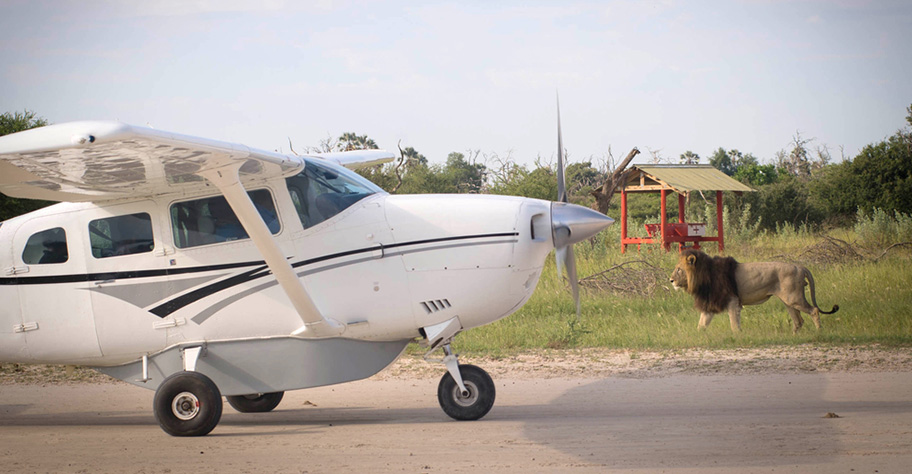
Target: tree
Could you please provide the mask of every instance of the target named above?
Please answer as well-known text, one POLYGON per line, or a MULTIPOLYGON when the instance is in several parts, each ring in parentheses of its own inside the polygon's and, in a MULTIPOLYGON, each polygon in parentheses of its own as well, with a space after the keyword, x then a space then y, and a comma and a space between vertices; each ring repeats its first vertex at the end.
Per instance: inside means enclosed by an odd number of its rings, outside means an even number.
POLYGON ((481 191, 485 182, 487 171, 485 165, 478 163, 467 161, 463 153, 453 152, 448 155, 446 164, 443 172, 449 182, 453 184, 457 192, 462 193, 477 193, 481 191))
POLYGON ((754 193, 745 193, 742 197, 743 202, 751 205, 751 211, 759 218, 764 228, 773 230, 778 225, 784 223, 794 226, 805 224, 817 225, 822 222, 825 216, 824 211, 815 206, 809 198, 809 190, 808 181, 790 175, 786 175, 775 182, 761 187, 754 193))
POLYGON ((729 176, 734 176, 740 167, 745 166, 755 165, 759 162, 751 153, 745 154, 736 149, 732 149, 727 151, 720 146, 709 159, 709 164, 718 169, 729 176))
POLYGON ((771 184, 778 180, 779 174, 774 164, 761 165, 754 163, 739 166, 732 177, 739 181, 756 186, 761 186, 771 184))
POLYGON ((552 201, 557 198, 557 181, 556 174, 550 166, 543 165, 541 161, 537 159, 535 163, 535 168, 531 172, 524 166, 518 165, 510 161, 505 167, 507 171, 498 173, 489 190, 493 194, 522 196, 552 201))
POLYGON ((781 150, 776 153, 777 163, 777 167, 783 169, 789 174, 804 179, 808 179, 812 172, 820 169, 827 165, 830 160, 830 154, 828 148, 824 145, 816 148, 817 159, 813 158, 807 146, 815 140, 813 138, 807 139, 801 137, 800 132, 796 132, 792 142, 792 149, 789 151, 781 150))
POLYGON ((698 164, 700 160, 700 156, 697 154, 689 150, 686 151, 686 152, 680 155, 679 164, 698 164))
POLYGON ((22 112, 7 112, 0 115, 0 136, 10 134, 29 129, 46 126, 48 121, 42 118, 36 118, 36 112, 25 110, 22 112))
MULTIPOLYGON (((854 159, 823 167, 810 183, 811 199, 832 216, 839 216, 846 218, 854 217, 858 210, 868 214, 875 208, 891 213, 897 211, 912 214, 912 130, 902 129, 886 140, 865 146, 854 159)), ((905 120, 912 125, 912 106, 906 109, 910 114, 905 120)))
MULTIPOLYGON (((595 198, 593 208, 604 214, 608 214, 613 196, 619 184, 626 182, 630 172, 627 167, 635 156, 641 152, 635 146, 628 154, 621 163, 608 173, 599 189, 594 189, 589 194, 595 198)), ((609 146, 609 167, 614 158, 611 155, 611 151, 609 146)))
POLYGON ((896 211, 912 214, 912 133, 899 131, 888 139, 876 144, 867 145, 852 161, 841 165, 842 169, 836 169, 824 175, 829 178, 813 188, 821 197, 820 201, 832 203, 829 210, 834 213, 853 214, 858 208, 867 213, 876 208, 889 212, 896 211))
POLYGON ((588 194, 591 189, 596 186, 604 180, 605 176, 592 166, 592 161, 582 162, 569 164, 566 168, 565 175, 566 176, 568 193, 573 194, 588 194))
MULTIPOLYGON (((359 174, 391 193, 398 193, 409 175, 419 168, 427 168, 428 164, 427 158, 412 147, 407 147, 403 149, 399 145, 400 156, 392 163, 357 169, 359 174)), ((372 144, 372 139, 360 140, 356 134, 343 134, 339 141, 344 140, 347 144, 360 142, 372 144)), ((414 189, 414 186, 406 186, 410 189, 414 189)), ((359 138, 368 138, 364 136, 359 138)))
POLYGON ((354 133, 348 132, 341 135, 336 146, 338 151, 366 150, 367 149, 379 149, 376 143, 366 135, 362 135, 360 136, 354 133))
MULTIPOLYGON (((43 118, 37 117, 36 113, 25 109, 23 112, 7 112, 0 115, 0 136, 10 134, 29 129, 46 126, 48 122, 43 118)), ((12 198, 0 193, 0 221, 38 209, 46 206, 52 204, 51 202, 34 200, 12 198)))
POLYGON ((736 170, 728 152, 724 148, 720 147, 713 154, 709 159, 709 164, 718 169, 727 175, 732 176, 736 170))

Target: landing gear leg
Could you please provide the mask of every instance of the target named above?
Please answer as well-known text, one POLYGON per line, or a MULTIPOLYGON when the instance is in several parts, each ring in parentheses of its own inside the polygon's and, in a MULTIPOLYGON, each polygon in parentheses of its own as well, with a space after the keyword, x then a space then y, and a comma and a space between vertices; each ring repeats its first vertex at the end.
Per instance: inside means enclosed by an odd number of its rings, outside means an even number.
POLYGON ((459 369, 459 365, 457 355, 453 354, 451 348, 450 344, 445 344, 442 349, 443 349, 445 355, 443 362, 453 380, 460 390, 462 396, 468 396, 468 391, 465 385, 459 369))
POLYGON ((493 406, 495 398, 495 386, 490 376, 481 368, 471 365, 460 365, 456 355, 452 352, 450 344, 455 336, 463 329, 458 317, 455 317, 441 323, 423 328, 422 333, 425 337, 424 344, 429 348, 425 360, 443 362, 448 372, 442 378, 438 386, 438 400, 443 411, 452 418, 458 420, 477 420, 486 415, 493 406), (429 356, 438 349, 443 349, 444 355, 443 360, 432 360, 429 356))

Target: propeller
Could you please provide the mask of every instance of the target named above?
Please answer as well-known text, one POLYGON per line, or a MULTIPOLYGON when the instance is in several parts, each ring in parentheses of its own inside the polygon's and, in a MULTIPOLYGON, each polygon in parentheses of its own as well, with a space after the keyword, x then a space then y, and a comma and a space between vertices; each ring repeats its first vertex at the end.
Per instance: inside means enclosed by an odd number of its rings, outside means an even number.
MULTIPOLYGON (((579 291, 577 271, 575 257, 572 244, 565 245, 558 247, 558 239, 555 239, 556 251, 556 260, 559 279, 562 277, 562 268, 566 269, 567 275, 576 307, 577 318, 579 319, 581 310, 580 305, 579 291)), ((566 188, 564 156, 564 148, 562 142, 561 122, 560 117, 559 94, 557 97, 557 121, 558 137, 557 172, 558 198, 557 202, 564 203, 568 203, 568 197, 566 188)), ((559 228, 555 227, 555 234, 561 233, 564 240, 570 236, 570 231, 569 227, 563 226, 559 228)))
POLYGON ((559 279, 563 276, 562 270, 566 270, 567 275, 576 307, 577 318, 580 318, 580 308, 579 285, 573 244, 593 236, 606 227, 614 222, 611 218, 591 209, 569 203, 566 187, 564 168, 564 150, 562 142, 559 102, 559 95, 557 101, 558 150, 557 161, 558 200, 552 203, 552 225, 553 239, 556 251, 556 260, 559 279))

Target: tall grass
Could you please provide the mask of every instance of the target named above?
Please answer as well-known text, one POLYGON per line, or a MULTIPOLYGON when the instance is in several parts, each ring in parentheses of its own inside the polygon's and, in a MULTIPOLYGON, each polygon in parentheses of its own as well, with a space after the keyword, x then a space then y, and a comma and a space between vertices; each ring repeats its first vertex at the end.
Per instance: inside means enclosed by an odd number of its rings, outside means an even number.
MULTIPOLYGON (((811 233, 807 228, 784 226, 774 232, 759 232, 749 223, 741 237, 727 242, 726 253, 741 261, 787 260, 807 266, 815 277, 817 301, 825 311, 837 303, 841 309, 833 315, 823 315, 823 329, 817 331, 807 314, 804 328, 794 335, 785 306, 776 297, 761 305, 745 307, 742 312, 740 333, 731 332, 727 314, 718 314, 706 330, 697 330, 699 315, 689 294, 674 291, 664 278, 653 293, 647 296, 582 291, 582 316, 578 321, 567 283, 558 280, 553 258, 547 263, 538 287, 529 302, 516 314, 490 325, 461 334, 453 344, 460 352, 493 355, 502 355, 529 349, 602 347, 637 349, 734 348, 806 343, 912 345, 912 250, 900 247, 877 260, 820 263, 800 260, 804 250, 821 242, 824 237, 811 233)), ((660 251, 658 246, 643 246, 640 252, 620 253, 619 226, 613 226, 610 231, 601 233, 593 242, 578 244, 576 250, 580 277, 585 277, 626 261, 643 260, 669 274, 677 262, 677 253, 660 251)), ((851 242, 862 239, 862 233, 851 229, 831 233, 832 237, 851 242)), ((708 244, 703 249, 715 254, 715 244, 708 244)))
POLYGON ((901 212, 895 211, 892 216, 883 210, 875 207, 869 215, 859 209, 854 229, 861 241, 868 245, 885 246, 897 243, 912 241, 912 215, 901 212))

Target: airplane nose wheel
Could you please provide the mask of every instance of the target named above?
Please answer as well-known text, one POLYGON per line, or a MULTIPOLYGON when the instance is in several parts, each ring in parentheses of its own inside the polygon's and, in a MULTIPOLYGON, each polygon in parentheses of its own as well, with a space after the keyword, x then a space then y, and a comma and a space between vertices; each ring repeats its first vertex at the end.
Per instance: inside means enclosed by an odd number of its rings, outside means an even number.
POLYGON ((218 424, 222 411, 222 400, 220 392, 214 382, 203 374, 196 372, 182 371, 171 375, 165 379, 156 391, 153 403, 153 409, 155 417, 164 431, 173 436, 202 436, 207 434, 218 424))
POLYGON ((450 373, 446 373, 439 382, 438 389, 438 400, 443 411, 452 418, 458 420, 477 420, 486 415, 493 406, 495 398, 495 385, 487 372, 477 366, 465 364, 458 366, 466 391, 462 391, 450 373))

